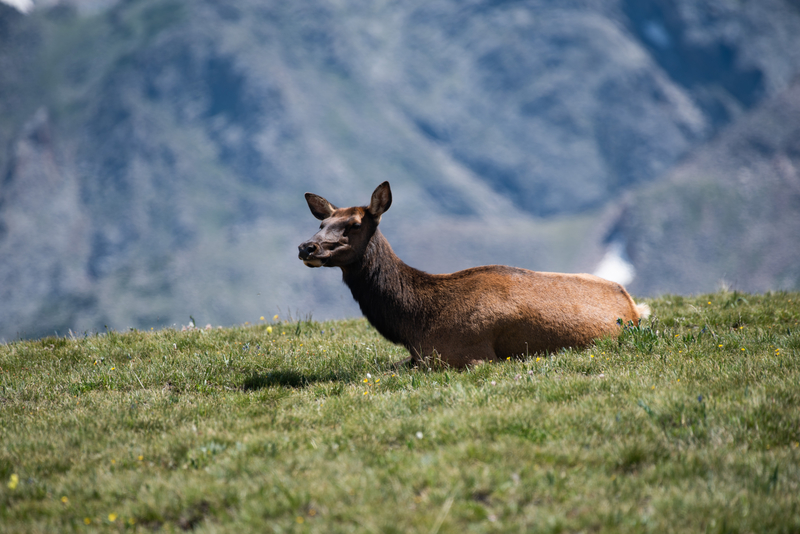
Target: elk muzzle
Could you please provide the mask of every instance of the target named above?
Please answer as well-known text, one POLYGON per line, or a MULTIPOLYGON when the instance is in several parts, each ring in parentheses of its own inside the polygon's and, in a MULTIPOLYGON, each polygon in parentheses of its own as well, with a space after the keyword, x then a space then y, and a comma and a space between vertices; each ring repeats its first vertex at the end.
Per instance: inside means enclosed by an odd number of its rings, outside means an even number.
POLYGON ((308 267, 319 267, 323 265, 322 260, 316 257, 321 251, 321 247, 315 242, 311 241, 307 241, 298 246, 299 252, 299 257, 308 267))
POLYGON ((319 242, 312 239, 303 243, 298 246, 299 253, 299 257, 308 267, 318 267, 327 266, 332 257, 332 253, 340 249, 341 244, 336 242, 319 242))

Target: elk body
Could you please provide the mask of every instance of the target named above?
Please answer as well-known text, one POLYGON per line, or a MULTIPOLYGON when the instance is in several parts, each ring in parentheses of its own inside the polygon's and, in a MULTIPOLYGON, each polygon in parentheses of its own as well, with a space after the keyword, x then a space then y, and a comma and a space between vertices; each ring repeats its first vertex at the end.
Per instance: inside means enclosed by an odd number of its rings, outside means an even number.
POLYGON ((582 347, 601 337, 619 335, 619 320, 636 324, 650 313, 646 305, 637 305, 621 285, 592 275, 548 273, 497 265, 472 268, 450 274, 429 274, 408 266, 397 257, 377 226, 392 201, 389 183, 385 181, 374 190, 369 206, 338 208, 320 196, 310 193, 305 196, 312 214, 322 221, 319 232, 299 246, 299 257, 309 267, 340 267, 344 281, 370 323, 389 341, 405 346, 414 361, 437 355, 445 364, 456 367, 546 351, 553 352, 565 347, 582 347))

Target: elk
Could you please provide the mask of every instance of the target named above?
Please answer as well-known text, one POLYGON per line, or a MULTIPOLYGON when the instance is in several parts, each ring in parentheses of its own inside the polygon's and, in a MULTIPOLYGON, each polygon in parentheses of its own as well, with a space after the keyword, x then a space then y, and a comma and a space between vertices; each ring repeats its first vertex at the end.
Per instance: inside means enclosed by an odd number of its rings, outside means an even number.
POLYGON ((322 197, 306 192, 305 197, 313 216, 322 221, 318 232, 299 246, 299 258, 309 267, 340 267, 345 282, 369 322, 389 341, 402 345, 411 353, 407 361, 414 363, 433 357, 454 368, 536 353, 553 352, 566 347, 583 347, 602 337, 619 335, 623 322, 636 324, 650 313, 646 304, 637 305, 621 285, 589 274, 568 274, 541 272, 499 265, 476 267, 449 274, 429 274, 411 267, 398 258, 378 228, 382 215, 391 207, 392 197, 389 182, 383 182, 373 191, 369 206, 338 208, 322 197))

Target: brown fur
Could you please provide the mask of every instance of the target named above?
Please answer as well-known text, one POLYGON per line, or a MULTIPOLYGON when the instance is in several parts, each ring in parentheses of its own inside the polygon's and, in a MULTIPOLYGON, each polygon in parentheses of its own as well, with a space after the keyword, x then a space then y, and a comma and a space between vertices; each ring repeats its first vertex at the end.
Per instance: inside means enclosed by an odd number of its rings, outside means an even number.
POLYGON ((307 192, 306 198, 313 215, 323 221, 319 232, 299 246, 300 258, 310 267, 341 267, 344 280, 370 323, 387 339, 407 347, 414 362, 436 354, 446 364, 456 367, 572 347, 584 347, 599 337, 619 335, 619 321, 638 323, 648 312, 645 304, 637 306, 622 286, 592 275, 535 272, 519 268, 495 265, 473 268, 450 274, 429 274, 408 266, 397 257, 378 228, 381 217, 391 204, 391 192, 387 181, 374 191, 370 205, 365 207, 337 208, 321 197, 307 192))

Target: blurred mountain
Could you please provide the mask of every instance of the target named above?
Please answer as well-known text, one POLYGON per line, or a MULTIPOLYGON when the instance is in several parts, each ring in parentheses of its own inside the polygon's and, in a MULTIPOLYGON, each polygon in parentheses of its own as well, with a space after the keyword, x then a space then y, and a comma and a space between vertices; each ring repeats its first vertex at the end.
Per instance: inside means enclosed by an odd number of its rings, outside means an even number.
MULTIPOLYGON (((725 213, 709 210, 702 240, 725 250, 699 267, 657 270, 685 252, 666 249, 657 224, 685 225, 685 204, 703 206, 719 201, 713 188, 697 189, 694 172, 705 172, 703 151, 734 156, 724 143, 743 124, 760 124, 770 108, 798 96, 789 87, 800 70, 800 5, 790 0, 751 2, 667 0, 346 2, 320 1, 48 0, 26 15, 0 3, 0 339, 110 328, 148 328, 189 322, 238 323, 279 312, 328 317, 359 314, 335 270, 308 270, 296 258, 296 245, 317 230, 302 197, 311 190, 340 205, 365 204, 374 186, 390 180, 396 201, 381 226, 400 256, 417 267, 440 273, 482 263, 507 263, 540 270, 591 271, 613 244, 632 264, 637 294, 715 290, 720 271, 745 289, 798 287, 798 268, 767 257, 753 285, 747 261, 729 268, 743 244, 731 238, 731 227, 716 220, 725 213), (668 210, 637 234, 637 226, 651 210, 668 210)), ((753 191, 792 183, 791 172, 775 182, 773 166, 731 158, 727 169, 748 168, 753 191)), ((765 194, 744 226, 773 217, 776 209, 799 211, 789 196, 765 194)), ((763 127, 769 146, 788 146, 789 133, 763 127)), ((783 244, 766 222, 749 240, 783 244)), ((765 163, 775 155, 751 152, 765 163)))
POLYGON ((664 177, 627 198, 619 218, 608 234, 608 240, 623 243, 637 274, 628 288, 635 292, 684 294, 702 292, 719 285, 750 292, 797 289, 800 285, 800 78, 792 86, 741 119, 664 177))

